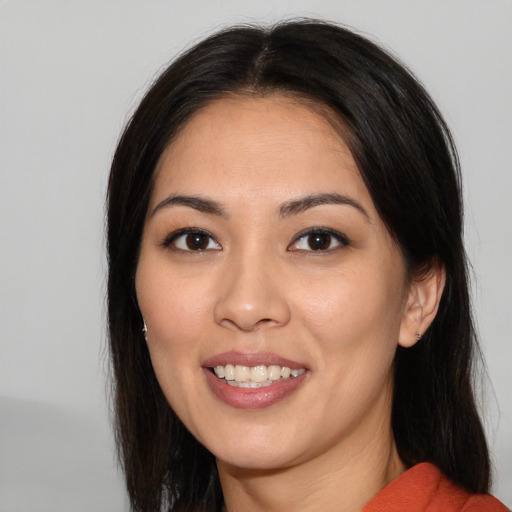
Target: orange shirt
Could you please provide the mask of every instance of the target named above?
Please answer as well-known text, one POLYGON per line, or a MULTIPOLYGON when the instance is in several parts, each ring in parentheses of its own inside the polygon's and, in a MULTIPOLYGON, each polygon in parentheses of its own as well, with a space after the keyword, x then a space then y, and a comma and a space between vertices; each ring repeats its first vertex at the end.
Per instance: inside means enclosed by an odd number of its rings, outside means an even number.
POLYGON ((495 498, 489 495, 479 494, 474 494, 447 479, 435 465, 428 463, 420 463, 409 470, 388 485, 363 508, 360 512, 508 512, 507 508, 495 498))

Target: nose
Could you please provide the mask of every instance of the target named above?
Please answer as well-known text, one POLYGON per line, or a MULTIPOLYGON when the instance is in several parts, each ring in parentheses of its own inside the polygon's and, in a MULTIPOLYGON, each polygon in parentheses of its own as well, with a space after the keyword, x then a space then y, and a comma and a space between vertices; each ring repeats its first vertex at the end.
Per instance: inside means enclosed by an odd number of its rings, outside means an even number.
POLYGON ((214 317, 217 324, 227 328, 248 332, 265 328, 283 326, 290 321, 290 309, 279 281, 281 277, 277 269, 270 264, 268 259, 262 258, 257 261, 248 258, 238 260, 234 262, 226 263, 226 270, 223 274, 218 298, 214 306, 214 317))

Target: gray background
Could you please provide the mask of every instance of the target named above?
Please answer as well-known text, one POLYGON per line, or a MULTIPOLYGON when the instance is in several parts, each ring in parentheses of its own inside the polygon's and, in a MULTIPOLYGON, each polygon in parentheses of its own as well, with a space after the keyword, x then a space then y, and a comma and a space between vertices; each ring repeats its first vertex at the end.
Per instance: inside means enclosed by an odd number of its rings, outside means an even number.
POLYGON ((497 474, 494 492, 508 504, 512 505, 512 467, 511 339, 512 187, 512 4, 511 0, 245 0, 176 1, 0 0, 0 295, 0 512, 118 511, 127 510, 121 478, 116 467, 108 416, 104 323, 105 267, 103 244, 104 196, 109 164, 121 128, 151 80, 174 54, 215 29, 233 22, 272 21, 291 16, 314 16, 338 21, 356 27, 393 50, 419 75, 444 113, 458 143, 465 180, 464 190, 467 203, 466 238, 475 276, 473 293, 490 382, 484 382, 483 407, 497 474))

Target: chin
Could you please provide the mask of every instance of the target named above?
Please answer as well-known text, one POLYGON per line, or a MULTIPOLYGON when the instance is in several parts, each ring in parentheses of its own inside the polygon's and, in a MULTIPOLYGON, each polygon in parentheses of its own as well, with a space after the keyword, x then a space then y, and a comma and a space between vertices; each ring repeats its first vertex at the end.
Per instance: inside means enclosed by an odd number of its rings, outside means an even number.
POLYGON ((256 451, 251 450, 243 452, 231 450, 226 453, 220 454, 216 456, 217 460, 227 465, 244 470, 263 471, 274 471, 288 467, 293 465, 293 464, 289 457, 281 453, 276 453, 275 448, 272 453, 259 453, 256 451))
POLYGON ((206 442, 205 445, 215 456, 220 461, 231 466, 244 469, 265 470, 275 470, 293 465, 297 457, 297 451, 302 452, 297 445, 291 446, 286 443, 286 439, 290 439, 288 435, 281 435, 277 436, 273 433, 259 432, 253 432, 249 435, 239 436, 233 431, 229 437, 220 442, 219 436, 210 443, 206 442))

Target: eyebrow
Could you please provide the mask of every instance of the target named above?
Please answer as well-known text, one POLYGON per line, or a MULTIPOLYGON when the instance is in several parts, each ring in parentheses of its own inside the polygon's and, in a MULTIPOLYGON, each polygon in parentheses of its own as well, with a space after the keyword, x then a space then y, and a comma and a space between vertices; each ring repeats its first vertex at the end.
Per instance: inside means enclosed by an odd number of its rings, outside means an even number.
POLYGON ((220 204, 215 201, 208 199, 195 196, 181 195, 171 195, 159 203, 158 203, 149 216, 153 217, 156 213, 164 208, 175 205, 186 206, 194 209, 200 212, 228 218, 227 214, 220 204))
POLYGON ((285 217, 303 212, 309 209, 317 206, 333 204, 338 205, 347 205, 353 207, 365 216, 368 221, 370 221, 370 217, 362 205, 355 200, 347 196, 336 193, 321 193, 323 194, 312 195, 295 200, 290 201, 282 205, 280 209, 280 213, 281 217, 285 217))
MULTIPOLYGON (((280 208, 280 217, 286 217, 298 214, 317 206, 333 204, 338 205, 347 205, 353 207, 365 216, 369 222, 370 217, 362 205, 350 197, 336 193, 321 193, 323 194, 312 195, 284 203, 280 208)), ((220 203, 210 199, 202 198, 197 196, 179 195, 170 195, 155 206, 150 215, 152 218, 159 210, 175 205, 186 206, 194 209, 200 212, 222 217, 226 218, 230 217, 220 203)))

